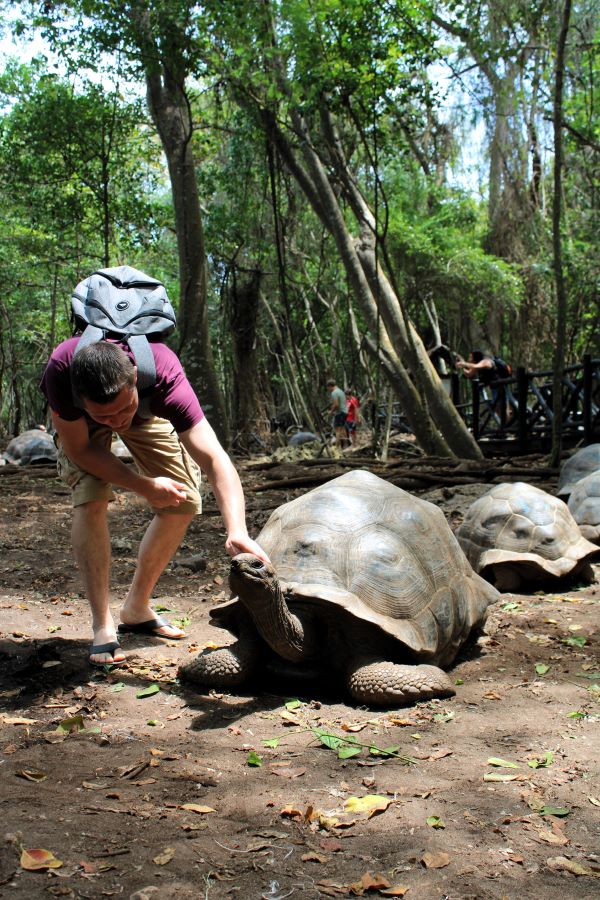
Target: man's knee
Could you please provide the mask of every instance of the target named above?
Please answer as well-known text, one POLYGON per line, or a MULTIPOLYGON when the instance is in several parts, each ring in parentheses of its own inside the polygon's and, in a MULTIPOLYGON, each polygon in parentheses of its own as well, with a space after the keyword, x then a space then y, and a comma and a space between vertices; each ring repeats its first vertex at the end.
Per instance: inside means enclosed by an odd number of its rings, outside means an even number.
POLYGON ((105 519, 107 515, 108 505, 108 500, 92 500, 76 505, 73 510, 73 519, 82 523, 100 521, 105 519))

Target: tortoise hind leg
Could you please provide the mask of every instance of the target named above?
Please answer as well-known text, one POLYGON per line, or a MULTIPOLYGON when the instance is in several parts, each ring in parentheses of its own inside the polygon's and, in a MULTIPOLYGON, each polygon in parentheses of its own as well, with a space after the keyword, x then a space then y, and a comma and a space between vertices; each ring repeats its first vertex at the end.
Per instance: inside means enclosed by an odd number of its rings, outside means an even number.
POLYGON ((194 659, 180 666, 178 672, 179 677, 183 680, 211 687, 229 687, 243 684, 254 672, 259 655, 259 646, 257 641, 253 640, 248 636, 244 636, 232 645, 217 649, 205 649, 194 659))
POLYGON ((347 682, 348 689, 354 699, 364 704, 384 706, 407 704, 438 697, 448 697, 454 695, 455 691, 446 673, 438 667, 430 665, 403 665, 381 660, 372 660, 358 665, 348 673, 347 682))

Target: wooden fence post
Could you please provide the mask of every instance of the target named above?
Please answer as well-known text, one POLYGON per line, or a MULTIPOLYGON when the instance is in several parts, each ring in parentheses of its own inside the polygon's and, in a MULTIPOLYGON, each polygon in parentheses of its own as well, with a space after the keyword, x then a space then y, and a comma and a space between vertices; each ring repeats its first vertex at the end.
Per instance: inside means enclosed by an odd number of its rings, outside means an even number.
POLYGON ((472 385, 472 433, 475 441, 479 441, 480 435, 480 425, 479 421, 480 411, 480 383, 478 379, 473 379, 471 383, 472 385))
POLYGON ((517 373, 518 415, 518 427, 517 431, 519 452, 524 453, 528 450, 527 405, 529 378, 524 367, 517 367, 517 373))
POLYGON ((592 443, 593 439, 592 430, 592 382, 593 378, 591 354, 585 354, 583 358, 583 420, 584 440, 585 444, 592 443))

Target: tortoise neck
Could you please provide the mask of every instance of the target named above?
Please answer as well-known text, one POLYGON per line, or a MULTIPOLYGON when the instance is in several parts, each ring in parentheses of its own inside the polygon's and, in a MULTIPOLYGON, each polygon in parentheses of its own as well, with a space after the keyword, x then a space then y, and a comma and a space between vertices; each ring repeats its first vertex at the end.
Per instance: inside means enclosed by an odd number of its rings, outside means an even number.
POLYGON ((291 613, 279 585, 275 583, 264 589, 255 593, 251 598, 244 599, 243 592, 240 592, 240 599, 250 614, 260 635, 276 654, 289 661, 294 662, 300 661, 310 655, 306 640, 305 629, 299 617, 291 613))

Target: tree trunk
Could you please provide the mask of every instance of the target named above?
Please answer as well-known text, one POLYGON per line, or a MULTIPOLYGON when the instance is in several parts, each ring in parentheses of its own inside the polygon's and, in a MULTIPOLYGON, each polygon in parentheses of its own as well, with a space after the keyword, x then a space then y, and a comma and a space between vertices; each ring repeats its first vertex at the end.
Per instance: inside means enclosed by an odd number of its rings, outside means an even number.
POLYGON ((562 241, 561 230, 562 208, 562 179, 563 157, 562 132, 564 66, 565 62, 565 49, 571 11, 571 0, 565 0, 561 20, 561 26, 558 40, 555 71, 555 85, 553 107, 554 151, 553 220, 553 262, 555 275, 557 306, 556 336, 553 375, 554 384, 552 446, 550 466, 558 466, 560 459, 562 423, 562 381, 564 374, 567 307, 567 303, 562 262, 562 241))
POLYGON ((160 47, 153 36, 147 7, 140 10, 132 6, 130 12, 136 23, 142 48, 148 106, 159 135, 166 158, 170 177, 178 248, 180 291, 179 319, 180 351, 189 380, 196 391, 212 425, 223 443, 229 444, 229 432, 222 393, 216 373, 210 339, 206 293, 206 265, 203 230, 194 160, 190 142, 193 132, 189 99, 185 85, 188 72, 184 57, 185 35, 171 30, 160 47))
POLYGON ((233 367, 232 407, 233 432, 236 436, 235 444, 243 449, 250 449, 252 432, 264 439, 268 430, 268 419, 259 388, 260 381, 257 342, 257 327, 262 273, 258 270, 243 275, 234 269, 230 286, 225 289, 228 303, 230 329, 232 341, 233 367))

